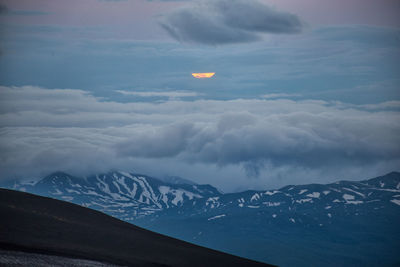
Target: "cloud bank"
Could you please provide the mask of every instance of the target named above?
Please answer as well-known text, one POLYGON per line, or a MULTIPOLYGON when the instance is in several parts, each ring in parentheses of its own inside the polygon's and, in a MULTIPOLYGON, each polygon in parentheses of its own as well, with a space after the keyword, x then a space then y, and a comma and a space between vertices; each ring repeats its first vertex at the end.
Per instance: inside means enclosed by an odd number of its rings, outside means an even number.
POLYGON ((198 178, 198 182, 220 182, 228 191, 245 185, 247 177, 261 177, 248 184, 265 185, 274 180, 276 185, 281 176, 288 177, 280 183, 300 183, 302 175, 309 178, 329 173, 329 177, 342 178, 343 173, 354 174, 356 170, 365 170, 366 177, 372 176, 369 170, 388 171, 398 168, 400 161, 400 103, 395 101, 368 106, 320 101, 295 101, 284 99, 267 100, 261 99, 219 101, 215 100, 169 101, 158 103, 121 103, 105 101, 80 90, 50 89, 26 86, 22 87, 0 87, 0 147, 1 151, 0 172, 1 179, 42 175, 58 170, 87 174, 117 168, 146 172, 154 175, 177 174, 198 178))
POLYGON ((289 34, 302 32, 303 24, 296 15, 276 10, 267 6, 256 0, 214 0, 212 1, 203 1, 192 3, 184 7, 178 9, 164 16, 160 24, 169 34, 173 38, 181 42, 190 42, 211 45, 217 45, 233 43, 253 42, 261 39, 261 33, 280 34, 284 33, 289 34))
POLYGON ((164 92, 154 91, 133 91, 117 90, 115 91, 123 95, 128 95, 142 97, 155 97, 168 98, 172 100, 174 99, 178 99, 188 97, 196 97, 202 95, 196 92, 182 91, 168 91, 164 92))

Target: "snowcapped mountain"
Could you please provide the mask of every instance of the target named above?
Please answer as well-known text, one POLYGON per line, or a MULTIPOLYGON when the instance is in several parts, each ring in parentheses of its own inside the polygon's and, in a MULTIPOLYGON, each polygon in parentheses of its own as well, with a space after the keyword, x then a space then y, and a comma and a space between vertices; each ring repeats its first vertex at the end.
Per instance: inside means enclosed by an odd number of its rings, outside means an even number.
POLYGON ((318 184, 287 186, 277 190, 248 191, 188 200, 180 207, 168 209, 147 217, 137 219, 134 223, 148 229, 204 246, 249 258, 282 266, 393 266, 399 263, 398 251, 400 251, 400 229, 397 225, 400 221, 400 173, 394 172, 383 176, 358 182, 344 181, 324 185, 318 184))
POLYGON ((252 190, 243 192, 223 194, 215 188, 209 185, 198 185, 192 182, 182 183, 185 179, 173 177, 167 182, 144 175, 116 171, 80 178, 61 172, 57 172, 47 176, 38 182, 22 183, 15 183, 7 188, 24 191, 68 201, 87 207, 93 208, 127 221, 133 221, 144 216, 154 215, 167 217, 173 216, 197 218, 209 221, 218 219, 226 220, 231 216, 235 216, 239 214, 258 214, 272 223, 287 224, 299 224, 322 227, 341 216, 360 215, 381 209, 392 208, 400 209, 400 173, 393 172, 384 176, 358 182, 342 181, 326 185, 318 184, 287 186, 277 190, 256 191, 252 190))
POLYGON ((71 202, 98 210, 116 217, 123 220, 132 222, 136 218, 154 213, 168 208, 181 206, 187 201, 221 195, 217 189, 209 185, 169 183, 144 175, 134 174, 123 172, 113 172, 81 178, 75 177, 63 172, 56 172, 35 183, 16 183, 8 188, 24 191, 71 202))
POLYGON ((255 191, 249 191, 211 196, 207 198, 193 198, 177 209, 164 210, 164 216, 175 216, 178 212, 180 217, 200 218, 207 221, 214 220, 229 220, 229 216, 237 216, 241 214, 247 214, 262 215, 263 219, 272 223, 285 224, 302 224, 309 227, 314 226, 322 227, 333 222, 343 216, 360 216, 373 214, 376 210, 388 209, 400 212, 400 173, 393 172, 387 175, 359 182, 343 181, 325 185, 315 184, 292 186, 287 186, 277 190, 255 191))
POLYGON ((147 229, 197 244, 241 256, 282 266, 367 266, 398 265, 400 261, 397 255, 400 248, 400 229, 397 224, 400 220, 400 173, 393 172, 386 175, 363 181, 341 181, 329 184, 292 185, 275 190, 246 191, 242 192, 223 194, 210 185, 199 185, 172 178, 167 182, 143 175, 121 172, 113 172, 82 178, 75 177, 65 173, 56 172, 35 183, 16 183, 8 188, 24 191, 68 201, 98 210, 147 229))

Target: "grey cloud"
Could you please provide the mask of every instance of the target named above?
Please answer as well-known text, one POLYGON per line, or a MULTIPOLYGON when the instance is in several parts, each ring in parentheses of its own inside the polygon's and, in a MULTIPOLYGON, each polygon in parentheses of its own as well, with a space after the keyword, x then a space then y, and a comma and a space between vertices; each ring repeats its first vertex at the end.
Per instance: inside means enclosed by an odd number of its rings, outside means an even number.
POLYGON ((20 16, 35 16, 46 15, 50 14, 50 13, 37 10, 16 10, 8 8, 6 5, 2 4, 0 4, 0 15, 20 16))
POLYGON ((218 12, 223 17, 223 21, 230 27, 241 29, 248 31, 271 33, 299 33, 302 29, 302 23, 296 15, 275 10, 257 1, 249 0, 221 0, 217 1, 213 1, 218 12))
POLYGON ((214 1, 203 1, 194 3, 182 8, 180 8, 167 15, 160 21, 160 25, 176 40, 184 42, 192 42, 211 45, 234 43, 251 42, 262 39, 260 33, 269 33, 273 34, 282 33, 300 33, 304 25, 296 15, 284 12, 277 11, 255 0, 216 0, 214 1))
POLYGON ((146 1, 153 2, 181 2, 188 1, 186 2, 192 1, 194 0, 148 0, 146 1))
POLYGON ((2 4, 0 4, 0 15, 5 14, 9 11, 9 10, 6 5, 2 4))
MULTIPOLYGON (((328 172, 331 178, 343 178, 343 173, 351 174, 370 171, 390 171, 400 164, 400 112, 392 109, 397 103, 383 103, 368 109, 363 106, 351 105, 321 101, 295 101, 284 99, 269 100, 259 99, 220 101, 215 100, 169 101, 161 103, 118 103, 96 98, 84 91, 67 89, 49 89, 27 86, 23 87, 0 87, 0 176, 4 178, 19 175, 43 174, 58 170, 87 173, 107 170, 113 168, 132 168, 156 174, 166 174, 185 175, 190 178, 211 174, 210 169, 215 171, 213 178, 224 184, 217 175, 234 180, 230 186, 244 186, 245 182, 241 176, 261 177, 263 182, 282 176, 300 174, 315 177, 328 172)), ((289 178, 285 183, 298 183, 297 177, 289 178)), ((212 182, 211 177, 203 177, 200 182, 212 182)), ((260 182, 252 181, 254 185, 260 186, 260 182)))
POLYGON ((153 129, 153 131, 145 132, 118 144, 117 145, 117 150, 120 155, 124 155, 148 157, 173 157, 186 150, 190 137, 195 134, 194 124, 190 123, 180 123, 178 124, 169 125, 160 129, 153 129))
POLYGON ((236 43, 256 41, 260 39, 260 37, 253 33, 228 27, 222 24, 217 20, 208 17, 207 12, 203 13, 196 10, 181 10, 175 14, 169 15, 165 21, 160 22, 160 24, 169 34, 173 38, 181 42, 192 42, 212 45, 221 44, 236 43))
POLYGON ((196 92, 182 91, 134 91, 116 90, 116 92, 117 92, 124 95, 129 95, 141 97, 166 97, 170 99, 177 99, 185 97, 195 97, 200 95, 200 94, 196 92))
MULTIPOLYGON (((400 144, 400 139, 397 134, 400 130, 399 125, 392 125, 380 122, 378 117, 368 119, 361 114, 349 119, 341 118, 345 113, 333 109, 327 114, 312 114, 308 112, 283 114, 275 114, 267 118, 261 118, 248 124, 238 124, 229 128, 218 127, 218 125, 225 124, 222 114, 217 115, 221 120, 216 124, 209 123, 186 135, 177 134, 178 143, 173 138, 169 126, 164 129, 157 129, 156 133, 143 139, 145 144, 156 144, 157 149, 146 150, 136 138, 131 141, 123 142, 123 152, 131 151, 130 155, 137 157, 158 157, 161 150, 161 156, 174 156, 180 154, 181 158, 195 162, 215 163, 222 166, 232 164, 244 164, 247 170, 255 166, 261 166, 264 161, 277 166, 286 165, 293 165, 311 168, 317 168, 322 165, 341 165, 351 163, 356 165, 360 163, 367 164, 374 161, 387 160, 400 157, 400 147, 392 144, 400 144)), ((174 132, 186 132, 187 125, 174 125, 174 132)))
POLYGON ((294 94, 280 93, 273 93, 269 94, 265 94, 260 96, 263 98, 269 99, 280 98, 288 98, 299 97, 302 95, 298 94, 294 94))

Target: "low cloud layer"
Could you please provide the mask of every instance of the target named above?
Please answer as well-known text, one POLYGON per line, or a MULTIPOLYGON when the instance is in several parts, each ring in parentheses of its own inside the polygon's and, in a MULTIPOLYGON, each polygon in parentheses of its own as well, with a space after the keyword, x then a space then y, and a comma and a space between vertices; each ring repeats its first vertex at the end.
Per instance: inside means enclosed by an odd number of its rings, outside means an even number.
POLYGON ((256 0, 214 0, 212 1, 201 1, 192 3, 184 7, 178 9, 164 16, 160 24, 169 34, 173 38, 181 42, 190 42, 211 45, 216 45, 234 43, 253 42, 261 39, 261 33, 280 34, 284 33, 289 34, 302 32, 303 24, 296 15, 276 10, 267 6, 256 0))
POLYGON ((154 175, 170 174, 181 175, 190 178, 197 177, 197 182, 220 182, 229 190, 263 184, 273 181, 277 184, 281 176, 287 177, 279 183, 298 183, 310 176, 324 183, 323 174, 340 179, 344 173, 353 174, 358 170, 392 171, 400 166, 400 103, 395 101, 368 106, 320 101, 295 101, 283 99, 270 100, 262 99, 220 101, 212 100, 180 101, 168 101, 160 103, 121 103, 102 101, 84 91, 76 90, 47 89, 27 86, 23 87, 0 87, 0 144, 1 154, 0 167, 2 179, 40 175, 59 170, 85 174, 117 168, 147 172, 154 175), (259 177, 258 179, 242 180, 246 177, 259 177))
POLYGON ((119 90, 115 91, 123 95, 142 97, 152 97, 167 98, 172 100, 177 99, 189 97, 195 97, 200 96, 200 94, 196 92, 182 91, 168 91, 164 92, 156 91, 132 91, 119 90))

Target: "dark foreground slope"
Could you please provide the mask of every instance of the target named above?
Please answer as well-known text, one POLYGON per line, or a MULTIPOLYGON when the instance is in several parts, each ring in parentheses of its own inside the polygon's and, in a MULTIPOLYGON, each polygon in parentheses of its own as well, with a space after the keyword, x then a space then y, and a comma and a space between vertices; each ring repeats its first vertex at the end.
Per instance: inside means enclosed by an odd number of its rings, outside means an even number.
POLYGON ((252 261, 198 246, 154 233, 116 219, 99 212, 65 202, 16 191, 0 189, 0 248, 7 249, 13 249, 82 258, 132 266, 268 266, 268 265, 252 261))

